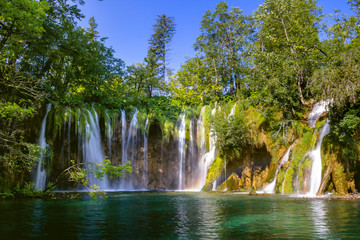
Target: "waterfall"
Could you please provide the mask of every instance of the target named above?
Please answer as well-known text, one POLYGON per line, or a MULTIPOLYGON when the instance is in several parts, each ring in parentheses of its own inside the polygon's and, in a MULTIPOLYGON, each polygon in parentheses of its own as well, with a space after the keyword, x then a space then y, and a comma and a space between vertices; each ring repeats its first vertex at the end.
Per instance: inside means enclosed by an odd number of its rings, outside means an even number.
POLYGON ((214 183, 213 181, 212 191, 216 191, 217 189, 217 179, 215 179, 214 183))
POLYGON ((231 110, 229 116, 228 114, 228 119, 230 119, 230 117, 234 117, 235 112, 235 108, 237 104, 238 103, 235 103, 231 110))
MULTIPOLYGON (((137 117, 138 111, 136 108, 129 126, 127 137, 127 139, 125 135, 126 140, 126 144, 122 144, 126 147, 123 150, 123 156, 122 163, 124 164, 129 161, 130 161, 130 166, 133 167, 133 171, 135 169, 134 165, 136 146, 137 139, 138 121, 137 117)), ((127 190, 134 190, 133 181, 133 174, 129 174, 131 175, 126 178, 128 179, 124 179, 121 185, 121 188, 127 190)), ((124 137, 124 133, 126 129, 126 126, 123 130, 122 137, 124 137)), ((123 122, 122 122, 122 126, 126 125, 125 121, 123 122)), ((122 120, 126 119, 124 118, 122 117, 122 120)), ((123 112, 122 111, 122 116, 123 116, 123 112)))
POLYGON ((198 174, 199 176, 198 167, 198 158, 196 146, 196 140, 195 142, 197 132, 196 125, 196 119, 192 118, 190 122, 189 133, 189 139, 186 152, 187 154, 185 157, 186 161, 184 165, 186 170, 187 171, 184 171, 186 177, 185 186, 186 189, 192 188, 193 186, 198 184, 198 174))
POLYGON ((144 156, 143 171, 143 175, 144 187, 147 188, 148 180, 147 172, 148 170, 148 155, 147 157, 148 151, 148 143, 147 132, 149 121, 148 115, 146 118, 144 132, 144 156))
POLYGON ((121 120, 122 142, 122 164, 125 164, 126 162, 126 134, 127 130, 126 119, 126 114, 124 110, 121 110, 121 120))
POLYGON ((317 120, 319 116, 328 110, 328 107, 331 102, 331 101, 327 100, 329 101, 321 101, 315 104, 311 112, 308 117, 308 123, 311 128, 314 128, 317 120))
MULTIPOLYGON (((193 174, 192 178, 194 179, 193 184, 191 187, 194 188, 191 190, 200 191, 204 185, 203 181, 204 177, 203 175, 207 173, 205 172, 207 171, 203 157, 205 155, 206 151, 206 139, 204 123, 204 115, 206 106, 204 106, 201 110, 199 118, 197 119, 195 132, 196 130, 196 143, 195 142, 191 133, 189 142, 191 143, 190 146, 197 144, 198 148, 198 150, 197 155, 192 155, 192 161, 196 161, 197 165, 196 170, 193 174)), ((191 126, 190 131, 193 130, 191 126)), ((205 178, 206 180, 206 175, 205 178)))
MULTIPOLYGON (((45 189, 46 185, 46 171, 44 162, 45 160, 45 156, 43 151, 41 155, 41 160, 37 165, 35 178, 34 182, 35 186, 35 189, 38 190, 42 191, 45 189)), ((46 126, 46 122, 48 114, 51 108, 51 104, 47 104, 46 109, 46 113, 42 122, 38 142, 38 144, 42 149, 44 152, 48 146, 46 142, 45 134, 46 126)))
MULTIPOLYGON (((207 172, 211 165, 215 159, 216 155, 216 137, 213 126, 210 127, 209 140, 209 151, 205 153, 205 137, 204 119, 204 115, 205 107, 203 107, 201 111, 201 112, 198 124, 198 129, 200 136, 200 151, 199 158, 200 156, 199 166, 199 170, 201 173, 201 178, 200 184, 194 189, 200 191, 204 186, 206 182, 207 172)), ((216 103, 215 106, 211 111, 211 115, 213 118, 216 112, 216 103)))
MULTIPOLYGON (((85 132, 81 133, 82 142, 82 146, 83 162, 85 165, 89 165, 101 163, 105 156, 102 147, 101 137, 98 116, 95 110, 92 107, 92 111, 85 109, 86 115, 86 121, 85 132)), ((90 185, 97 185, 104 189, 108 189, 107 179, 99 180, 91 174, 89 174, 88 179, 90 185)))
POLYGON ((287 150, 276 170, 274 178, 262 191, 265 193, 273 194, 275 191, 276 183, 276 179, 279 171, 282 165, 288 161, 289 159, 290 151, 293 145, 291 145, 287 150))
POLYGON ((105 113, 105 120, 107 120, 105 124, 106 124, 105 131, 106 131, 105 135, 106 133, 108 148, 108 156, 110 160, 111 158, 111 150, 112 134, 112 130, 111 119, 109 115, 108 114, 108 110, 106 110, 105 113))
POLYGON ((69 108, 68 124, 68 163, 70 166, 71 160, 71 108, 69 108))
POLYGON ((330 132, 330 126, 329 121, 326 121, 320 132, 319 138, 316 144, 315 149, 310 152, 309 155, 313 162, 312 166, 310 182, 310 189, 307 195, 310 196, 316 196, 316 194, 319 188, 321 183, 322 171, 321 149, 321 146, 323 138, 330 132))
POLYGON ((185 112, 182 112, 180 116, 180 123, 178 129, 178 149, 179 167, 179 185, 178 189, 181 190, 183 189, 183 174, 185 153, 185 112))

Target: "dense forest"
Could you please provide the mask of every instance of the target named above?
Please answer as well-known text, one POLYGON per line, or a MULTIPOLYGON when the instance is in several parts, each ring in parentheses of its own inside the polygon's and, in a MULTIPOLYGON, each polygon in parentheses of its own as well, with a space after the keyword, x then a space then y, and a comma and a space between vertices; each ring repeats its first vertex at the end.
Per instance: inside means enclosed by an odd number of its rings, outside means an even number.
MULTIPOLYGON (((244 161, 250 149, 259 149, 264 145, 273 158, 272 163, 265 174, 260 176, 263 182, 269 182, 273 177, 277 162, 291 144, 300 138, 311 142, 312 131, 307 125, 308 114, 316 102, 324 101, 329 103, 329 110, 326 114, 332 126, 323 153, 327 160, 324 176, 332 172, 333 189, 342 194, 354 191, 360 184, 360 0, 347 0, 354 14, 346 16, 339 11, 330 16, 324 16, 316 0, 265 0, 254 13, 247 15, 238 8, 229 8, 225 2, 221 2, 202 16, 200 34, 194 44, 195 56, 187 59, 174 74, 167 68, 171 41, 176 32, 176 19, 166 15, 154 16, 153 34, 149 36, 148 51, 143 62, 129 66, 114 56, 114 50, 105 44, 106 39, 98 35, 96 19, 91 18, 86 28, 78 26, 78 21, 84 18, 77 5, 86 4, 83 0, 34 1, 30 0, 0 0, 0 182, 0 192, 20 192, 24 188, 30 188, 31 172, 44 153, 36 143, 41 120, 44 115, 46 104, 50 103, 57 109, 94 106, 98 109, 113 111, 125 110, 129 112, 135 107, 152 116, 152 121, 159 123, 165 143, 174 132, 178 117, 184 111, 190 114, 186 117, 199 116, 201 108, 206 105, 221 105, 223 111, 208 122, 213 125, 217 139, 218 159, 226 158, 229 165, 244 161), (235 117, 228 119, 229 111, 236 102, 235 117), (337 179, 344 179, 340 185, 337 179)), ((203 189, 208 189, 215 176, 223 167, 216 159, 208 174, 207 184, 203 189)), ((309 144, 302 140, 300 145, 295 147, 308 149, 309 144)), ((54 126, 60 126, 64 123, 59 120, 54 126)), ((325 118, 321 115, 322 125, 325 118)), ((207 130, 208 139, 211 133, 207 130)))

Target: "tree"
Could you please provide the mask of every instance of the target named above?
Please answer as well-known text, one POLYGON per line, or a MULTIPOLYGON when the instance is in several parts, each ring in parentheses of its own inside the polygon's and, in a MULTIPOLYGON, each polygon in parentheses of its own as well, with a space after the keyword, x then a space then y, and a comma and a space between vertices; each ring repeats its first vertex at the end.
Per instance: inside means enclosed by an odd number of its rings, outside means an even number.
POLYGON ((21 181, 22 177, 30 172, 33 164, 39 161, 40 151, 39 147, 34 144, 29 144, 29 139, 24 136, 24 127, 22 121, 27 120, 35 114, 36 108, 46 96, 41 90, 40 86, 40 80, 33 76, 32 73, 19 71, 19 62, 25 57, 24 53, 30 41, 39 37, 44 33, 43 23, 44 23, 49 6, 46 1, 15 0, 11 1, 1 0, 0 3, 0 153, 0 175, 1 181, 10 185, 15 184, 21 181))
MULTIPOLYGON (((174 17, 169 17, 164 14, 157 16, 156 22, 153 26, 153 33, 149 40, 149 47, 147 59, 151 62, 156 63, 150 65, 154 70, 156 69, 157 74, 165 85, 166 79, 166 69, 169 49, 169 45, 175 33, 175 28, 174 17)), ((165 87, 162 87, 163 92, 165 87)))
POLYGON ((207 80, 212 78, 211 73, 205 63, 198 57, 197 57, 187 59, 185 63, 181 67, 176 74, 172 76, 169 85, 169 89, 171 93, 175 98, 180 99, 190 105, 193 105, 205 103, 211 100, 217 99, 215 93, 221 91, 221 85, 217 85, 207 80))
POLYGON ((32 119, 43 102, 50 99, 59 103, 71 105, 82 105, 86 101, 90 102, 95 101, 107 104, 109 99, 113 102, 114 94, 117 98, 125 91, 117 91, 123 87, 124 64, 121 60, 114 57, 114 50, 105 46, 105 39, 98 37, 95 21, 92 17, 88 30, 77 26, 76 19, 83 18, 76 4, 83 4, 83 0, 73 0, 70 5, 67 0, 51 1, 16 0, 10 1, 0 0, 0 141, 0 178, 7 177, 3 182, 10 185, 15 184, 12 179, 22 182, 28 180, 32 165, 38 163, 40 150, 34 143, 34 135, 28 133, 32 119))
POLYGON ((316 0, 266 0, 258 9, 255 13, 255 17, 258 30, 254 56, 255 62, 254 64, 252 85, 253 91, 265 91, 259 95, 263 98, 262 101, 268 104, 276 104, 284 107, 285 112, 289 112, 302 109, 301 105, 310 105, 306 98, 311 98, 310 92, 307 87, 309 84, 314 71, 321 65, 327 53, 321 48, 321 44, 319 38, 320 21, 322 17, 320 9, 316 4, 316 0))
POLYGON ((328 35, 328 39, 324 43, 327 49, 327 55, 326 64, 321 68, 316 71, 311 85, 313 92, 317 95, 319 99, 332 100, 332 105, 337 107, 338 110, 345 108, 351 107, 359 101, 360 81, 360 62, 360 36, 359 1, 351 0, 349 3, 353 8, 355 14, 348 16, 343 15, 340 19, 338 10, 333 17, 334 24, 329 27, 327 31, 328 35))
POLYGON ((221 2, 216 7, 213 12, 209 11, 206 12, 201 22, 201 33, 195 44, 195 49, 210 73, 207 81, 215 85, 221 84, 225 93, 230 91, 235 95, 240 89, 245 90, 245 83, 244 79, 248 72, 249 63, 247 62, 253 30, 251 18, 243 14, 239 8, 233 8, 229 11, 228 6, 225 2, 221 2))

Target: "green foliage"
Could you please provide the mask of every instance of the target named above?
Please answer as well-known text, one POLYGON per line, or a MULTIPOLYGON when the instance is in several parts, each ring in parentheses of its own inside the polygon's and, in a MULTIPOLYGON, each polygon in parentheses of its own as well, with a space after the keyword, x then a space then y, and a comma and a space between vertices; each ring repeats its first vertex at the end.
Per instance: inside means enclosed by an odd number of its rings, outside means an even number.
POLYGON ((0 192, 0 199, 12 199, 16 196, 12 193, 10 192, 0 192))
POLYGON ((94 176, 101 181, 102 180, 103 180, 105 176, 109 179, 116 179, 120 178, 126 173, 132 173, 131 162, 127 162, 127 163, 123 165, 113 166, 107 156, 105 159, 103 159, 102 163, 95 164, 90 167, 90 171, 93 172, 94 176))
POLYGON ((221 111, 217 111, 214 117, 214 124, 213 124, 217 138, 217 142, 221 144, 220 148, 224 150, 224 152, 229 152, 233 149, 242 149, 252 144, 252 140, 250 136, 249 129, 250 128, 247 124, 246 118, 244 113, 240 113, 239 108, 235 108, 233 115, 230 114, 230 111, 226 111, 225 107, 228 106, 228 109, 231 105, 229 104, 225 106, 222 106, 221 111))
MULTIPOLYGON (((322 62, 324 55, 320 47, 319 33, 320 29, 319 24, 322 18, 319 8, 314 0, 307 1, 303 0, 266 0, 258 9, 255 13, 255 17, 258 29, 254 52, 254 62, 255 66, 249 83, 253 91, 261 92, 259 101, 266 106, 274 105, 286 112, 301 111, 303 105, 307 105, 305 97, 311 97, 309 91, 306 87, 310 82, 313 73, 322 62)), ((295 118, 295 115, 289 115, 290 118, 295 118)))
POLYGON ((22 186, 21 186, 18 184, 15 188, 13 193, 16 197, 23 198, 41 198, 48 197, 52 195, 51 190, 53 189, 49 188, 45 191, 40 191, 35 189, 35 187, 33 183, 27 183, 27 182, 22 186))
MULTIPOLYGON (((204 86, 210 86, 205 93, 221 96, 220 86, 223 93, 230 92, 234 95, 240 90, 245 90, 246 87, 244 79, 249 69, 249 52, 254 30, 251 18, 243 14, 239 8, 228 9, 228 5, 224 2, 220 2, 213 11, 206 11, 201 22, 200 34, 195 44, 195 50, 201 61, 198 65, 202 66, 200 73, 195 81, 202 81, 204 86)), ((187 64, 193 64, 190 60, 187 64)), ((184 87, 192 88, 185 85, 184 87)), ((197 60, 195 57, 195 64, 197 60)))
POLYGON ((360 124, 360 117, 359 102, 350 108, 337 108, 332 111, 331 120, 331 133, 334 138, 333 141, 341 146, 342 154, 348 164, 350 163, 355 169, 359 161, 358 155, 359 151, 358 146, 360 142, 359 134, 360 124))
POLYGON ((177 102, 172 101, 172 99, 168 97, 158 96, 159 97, 148 98, 147 103, 149 114, 150 119, 159 121, 160 125, 162 128, 162 132, 163 138, 166 142, 170 137, 173 133, 175 124, 181 112, 181 108, 177 102))
MULTIPOLYGON (((0 104, 0 116, 1 118, 12 119, 20 120, 25 117, 32 117, 35 112, 35 109, 31 107, 25 108, 23 108, 16 103, 6 102, 2 104, 0 104)), ((27 100, 21 99, 20 98, 20 103, 27 100)))
POLYGON ((100 181, 104 179, 105 177, 109 179, 118 179, 122 178, 124 174, 132 172, 131 162, 127 162, 126 164, 122 165, 112 165, 109 159, 106 156, 101 163, 76 164, 74 160, 71 160, 71 166, 63 171, 61 175, 63 174, 68 175, 70 181, 80 184, 86 187, 90 190, 89 195, 95 199, 100 198, 106 198, 106 194, 100 186, 96 185, 90 185, 88 178, 91 175, 95 176, 100 181))
POLYGON ((208 69, 201 59, 197 57, 193 58, 187 59, 185 64, 183 64, 176 74, 171 77, 169 83, 168 88, 171 93, 175 98, 185 102, 188 105, 200 105, 201 103, 205 103, 211 100, 216 100, 219 98, 213 94, 217 92, 221 91, 221 86, 212 82, 213 81, 206 80, 211 78, 208 69))
MULTIPOLYGON (((276 161, 283 147, 301 137, 293 151, 293 160, 284 179, 285 192, 292 192, 294 175, 298 173, 302 177, 310 161, 304 157, 307 151, 315 145, 316 139, 312 130, 303 123, 309 108, 315 99, 332 100, 331 116, 331 144, 342 145, 341 158, 355 169, 358 165, 360 126, 359 94, 360 90, 360 73, 359 0, 347 0, 353 11, 352 15, 342 17, 338 11, 333 16, 333 24, 326 28, 327 39, 321 41, 319 36, 322 29, 320 22, 323 17, 316 0, 265 0, 254 14, 246 15, 238 8, 230 9, 225 2, 221 2, 212 10, 206 11, 201 22, 200 34, 194 46, 196 56, 187 60, 166 84, 166 76, 169 45, 175 33, 174 18, 163 15, 157 16, 149 43, 148 53, 143 62, 125 68, 124 62, 115 57, 114 49, 105 46, 105 39, 99 36, 95 19, 91 18, 87 28, 80 28, 76 22, 84 17, 76 3, 83 4, 83 0, 67 1, 0 0, 0 110, 0 180, 6 185, 19 186, 18 191, 25 195, 30 194, 32 186, 24 185, 33 166, 40 161, 40 155, 50 153, 28 142, 35 142, 25 122, 34 117, 44 100, 54 103, 54 109, 49 114, 49 123, 53 127, 47 133, 50 143, 61 135, 67 120, 74 124, 76 133, 85 133, 85 127, 93 111, 104 113, 106 131, 120 109, 130 112, 137 106, 140 126, 144 125, 147 116, 161 126, 164 141, 168 141, 174 133, 176 123, 181 112, 186 111, 186 139, 189 139, 190 118, 199 115, 200 107, 207 104, 203 117, 207 145, 211 133, 210 129, 214 130, 222 156, 217 158, 209 172, 211 182, 221 173, 223 157, 228 156, 238 159, 244 149, 266 145, 276 161), (211 112, 216 101, 221 101, 221 109, 216 105, 216 114, 212 117, 211 112), (234 102, 238 102, 233 115, 228 116, 234 102), (160 97, 166 90, 170 95, 160 97)), ((74 181, 84 185, 89 185, 86 176, 92 174, 102 180, 105 176, 118 178, 131 169, 124 166, 112 166, 106 158, 102 163, 82 168, 73 166, 69 177, 74 181)), ((101 190, 96 186, 91 186, 93 197, 101 197, 101 190)), ((4 197, 11 197, 11 193, 4 192, 4 197)), ((285 169, 281 169, 279 176, 283 177, 285 169)), ((141 128, 142 134, 149 130, 141 128)))

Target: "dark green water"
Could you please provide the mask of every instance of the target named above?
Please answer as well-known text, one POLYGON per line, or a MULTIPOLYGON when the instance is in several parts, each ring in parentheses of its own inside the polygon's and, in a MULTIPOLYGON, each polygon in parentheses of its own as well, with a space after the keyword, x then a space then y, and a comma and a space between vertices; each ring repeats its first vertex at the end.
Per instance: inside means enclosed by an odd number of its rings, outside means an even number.
POLYGON ((344 239, 360 237, 360 201, 315 199, 297 199, 281 196, 248 196, 225 194, 188 193, 120 193, 112 194, 105 200, 93 200, 89 199, 75 200, 40 200, 0 201, 0 239, 238 239, 247 238, 260 239, 279 238, 334 239, 344 239))

